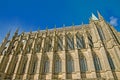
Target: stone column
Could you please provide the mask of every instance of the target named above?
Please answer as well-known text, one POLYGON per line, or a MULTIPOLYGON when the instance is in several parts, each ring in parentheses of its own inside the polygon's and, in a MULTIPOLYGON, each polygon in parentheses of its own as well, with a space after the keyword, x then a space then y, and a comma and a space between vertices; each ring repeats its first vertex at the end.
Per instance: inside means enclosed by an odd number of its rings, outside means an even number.
POLYGON ((79 57, 78 50, 75 50, 75 54, 74 57, 75 55, 74 60, 74 64, 75 68, 74 66, 75 76, 74 74, 73 79, 81 79, 81 75, 79 62, 79 57))
POLYGON ((42 66, 41 65, 41 61, 42 53, 38 53, 37 56, 37 61, 36 72, 34 76, 34 80, 39 80, 40 78, 40 69, 42 66))
POLYGON ((14 57, 11 53, 11 55, 9 55, 9 59, 7 65, 6 66, 5 73, 8 74, 9 74, 10 67, 12 63, 14 57))
POLYGON ((74 57, 74 69, 75 67, 74 71, 75 69, 75 74, 73 75, 73 79, 81 79, 80 67, 79 62, 79 56, 77 46, 76 38, 75 29, 74 32, 74 45, 75 51, 73 59, 74 57))
POLYGON ((44 51, 44 46, 45 40, 45 36, 43 36, 42 39, 41 48, 40 52, 43 53, 44 51))
POLYGON ((120 75, 119 77, 120 73, 120 53, 119 55, 120 51, 120 50, 118 46, 114 46, 111 50, 113 52, 110 52, 114 54, 112 54, 113 56, 113 60, 115 68, 115 72, 118 79, 120 79, 120 75))
POLYGON ((31 61, 33 55, 32 54, 28 54, 26 55, 28 59, 27 60, 25 71, 24 75, 23 76, 23 80, 28 78, 30 65, 31 61))
MULTIPOLYGON (((103 46, 100 47, 100 52, 102 55, 103 61, 104 59, 104 63, 106 74, 106 78, 109 79, 114 78, 112 73, 111 70, 108 60, 106 53, 106 52, 103 46)), ((102 45, 102 44, 101 43, 101 45, 102 45)))
POLYGON ((93 38, 93 42, 96 43, 99 39, 100 41, 100 38, 95 24, 93 23, 95 22, 91 22, 89 25, 91 29, 91 36, 95 36, 91 38, 93 38))
POLYGON ((48 52, 47 54, 49 58, 49 63, 50 61, 49 66, 49 71, 46 75, 46 79, 52 80, 50 79, 52 79, 52 75, 53 65, 53 52, 48 52))
POLYGON ((95 68, 93 59, 92 52, 90 48, 87 49, 87 54, 89 55, 87 60, 87 56, 86 58, 88 65, 88 73, 89 71, 91 76, 88 78, 97 78, 95 68))
POLYGON ((65 35, 65 30, 63 33, 63 51, 61 52, 62 54, 62 79, 66 79, 66 50, 65 52, 66 48, 66 44, 65 35))
POLYGON ((14 72, 12 79, 12 80, 16 79, 18 71, 19 71, 19 67, 23 56, 20 54, 19 56, 18 54, 18 59, 14 72))
POLYGON ((49 58, 50 63, 49 68, 49 73, 46 75, 46 79, 52 79, 53 73, 52 75, 53 71, 53 60, 54 48, 54 43, 55 45, 54 41, 55 39, 54 38, 55 34, 52 39, 52 48, 51 52, 48 52, 47 54, 49 58))
POLYGON ((4 57, 4 55, 1 55, 0 58, 0 67, 2 66, 1 63, 2 64, 4 57))
MULTIPOLYGON (((88 66, 87 64, 88 68, 88 72, 90 73, 86 73, 86 77, 89 78, 97 78, 94 64, 93 58, 92 51, 89 44, 88 37, 88 36, 85 30, 83 30, 85 42, 86 48, 87 50, 86 51, 87 53, 85 54, 90 55, 86 57, 86 59, 88 66)), ((99 37, 98 38, 96 37, 97 38, 92 37, 94 38, 93 41, 96 41, 99 37)), ((96 29, 94 32, 92 31, 95 35, 96 31, 96 29)), ((94 30, 94 28, 97 29, 95 27, 91 28, 94 30)), ((96 26, 92 24, 91 26, 96 26)), ((96 36, 97 36, 97 35, 96 34, 96 36)))

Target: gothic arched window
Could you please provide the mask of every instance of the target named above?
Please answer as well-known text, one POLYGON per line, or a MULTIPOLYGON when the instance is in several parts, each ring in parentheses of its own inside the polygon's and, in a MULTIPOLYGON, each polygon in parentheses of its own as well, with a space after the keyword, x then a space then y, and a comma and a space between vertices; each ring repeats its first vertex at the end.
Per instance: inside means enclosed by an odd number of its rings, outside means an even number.
POLYGON ((101 64, 99 58, 95 53, 93 56, 93 58, 96 71, 98 71, 102 70, 101 64))
POLYGON ((94 47, 92 39, 92 37, 88 32, 87 36, 88 34, 88 42, 90 46, 90 47, 94 47))
POLYGON ((67 42, 67 49, 71 50, 74 49, 74 38, 70 33, 66 36, 67 42))
POLYGON ((81 58, 79 59, 80 61, 79 60, 80 64, 80 68, 81 72, 86 72, 88 70, 87 65, 86 59, 83 55, 79 57, 81 58))
POLYGON ((107 53, 108 61, 110 65, 111 70, 115 70, 115 67, 112 59, 109 53, 108 55, 107 53))
POLYGON ((85 44, 83 36, 81 36, 78 34, 76 34, 76 36, 77 48, 85 48, 85 44))
POLYGON ((11 69, 11 73, 13 74, 15 70, 18 59, 18 57, 16 57, 13 63, 13 65, 11 69))
POLYGON ((24 74, 26 68, 27 60, 26 58, 23 62, 21 70, 21 73, 24 74))
POLYGON ((36 72, 37 62, 38 61, 34 61, 32 65, 31 72, 33 74, 36 72))
POLYGON ((98 33, 100 37, 101 40, 105 40, 105 38, 102 28, 97 26, 98 33))
POLYGON ((58 38, 57 36, 57 41, 58 39, 57 43, 58 47, 57 45, 58 48, 56 49, 61 50, 63 50, 63 39, 60 35, 58 38))
POLYGON ((52 39, 50 37, 46 37, 45 42, 45 51, 48 52, 51 50, 52 46, 52 39))
POLYGON ((41 45, 41 41, 42 42, 40 38, 38 38, 37 42, 36 40, 35 50, 36 52, 40 52, 41 45))
POLYGON ((30 39, 28 42, 27 49, 27 53, 30 53, 30 51, 32 47, 33 39, 30 39))
POLYGON ((49 61, 47 59, 44 63, 44 73, 48 73, 49 71, 49 61))
POLYGON ((67 73, 72 73, 74 70, 74 62, 71 56, 69 54, 67 57, 67 73))
POLYGON ((61 59, 60 60, 59 56, 55 56, 55 60, 54 65, 55 69, 54 67, 55 71, 54 69, 55 73, 57 73, 61 72, 61 66, 62 68, 61 59))

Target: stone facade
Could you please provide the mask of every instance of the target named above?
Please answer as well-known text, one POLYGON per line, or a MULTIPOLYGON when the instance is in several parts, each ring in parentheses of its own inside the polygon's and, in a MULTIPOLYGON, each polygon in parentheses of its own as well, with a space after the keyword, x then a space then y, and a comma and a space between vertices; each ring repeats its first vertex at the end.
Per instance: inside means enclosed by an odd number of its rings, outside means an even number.
POLYGON ((12 80, 43 80, 49 80, 53 79, 62 80, 70 79, 81 80, 119 80, 120 78, 120 33, 115 30, 111 25, 104 20, 102 16, 98 12, 98 20, 93 14, 90 20, 89 24, 85 24, 79 25, 78 26, 72 25, 71 27, 67 27, 63 26, 63 28, 56 28, 49 30, 39 30, 35 32, 31 32, 27 33, 23 32, 19 35, 17 29, 15 33, 12 38, 12 39, 9 40, 10 32, 7 34, 0 47, 0 80, 5 80, 3 79, 12 80))

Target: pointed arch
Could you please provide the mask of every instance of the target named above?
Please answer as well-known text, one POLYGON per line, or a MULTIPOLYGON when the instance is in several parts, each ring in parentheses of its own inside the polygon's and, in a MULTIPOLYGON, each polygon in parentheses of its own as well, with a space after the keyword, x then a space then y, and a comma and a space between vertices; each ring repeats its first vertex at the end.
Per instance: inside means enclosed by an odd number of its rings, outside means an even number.
POLYGON ((42 73, 45 74, 49 72, 50 65, 50 61, 47 55, 44 55, 42 58, 42 73))
POLYGON ((66 35, 67 47, 68 50, 73 50, 74 48, 74 36, 70 33, 69 33, 66 35))
POLYGON ((45 51, 47 52, 51 51, 52 47, 52 37, 48 36, 45 38, 45 51))
POLYGON ((90 33, 87 32, 88 40, 89 45, 91 48, 94 47, 92 37, 90 34, 90 33))
POLYGON ((73 58, 69 55, 67 55, 67 73, 72 73, 74 70, 74 63, 73 58))
POLYGON ((39 38, 36 40, 35 50, 36 52, 40 52, 42 40, 43 39, 39 38))
POLYGON ((28 42, 27 49, 27 53, 30 53, 32 47, 33 39, 30 39, 28 42))
POLYGON ((61 72, 62 64, 60 57, 56 54, 54 56, 55 60, 54 61, 54 73, 60 73, 61 72))
POLYGON ((63 50, 63 38, 61 34, 58 36, 57 37, 57 50, 63 50))
POLYGON ((94 53, 93 55, 93 59, 96 72, 97 71, 103 70, 102 69, 99 57, 94 53))
POLYGON ((105 38, 102 28, 99 26, 97 26, 98 33, 99 35, 101 40, 105 40, 105 38))
POLYGON ((115 71, 113 70, 115 70, 115 66, 112 58, 110 54, 108 52, 107 55, 108 60, 111 70, 115 71))
POLYGON ((77 31, 76 36, 77 48, 80 49, 85 48, 85 44, 84 37, 83 36, 79 34, 79 31, 78 33, 77 31))
POLYGON ((85 56, 81 53, 79 57, 80 58, 79 61, 80 66, 80 70, 82 73, 87 71, 88 70, 87 63, 85 56))
POLYGON ((21 66, 22 64, 20 71, 21 74, 24 74, 25 72, 26 67, 28 59, 26 56, 22 59, 22 63, 21 66))
POLYGON ((11 65, 12 67, 10 73, 13 74, 15 70, 17 62, 18 62, 18 56, 16 56, 14 60, 13 58, 13 64, 11 65))
POLYGON ((37 65, 37 59, 34 59, 37 57, 34 57, 33 61, 32 59, 31 70, 31 74, 35 74, 37 65))

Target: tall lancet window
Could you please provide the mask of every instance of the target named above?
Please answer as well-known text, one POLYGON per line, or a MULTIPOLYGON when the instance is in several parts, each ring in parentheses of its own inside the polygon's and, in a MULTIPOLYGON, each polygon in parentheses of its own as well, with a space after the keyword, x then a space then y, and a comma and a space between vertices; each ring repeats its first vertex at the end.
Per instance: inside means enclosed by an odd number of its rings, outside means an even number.
POLYGON ((27 49, 27 53, 30 53, 32 47, 33 39, 30 39, 28 42, 27 49))
POLYGON ((81 72, 86 72, 88 69, 86 59, 81 53, 79 61, 80 65, 80 68, 81 72))
POLYGON ((35 61, 32 63, 31 73, 34 74, 35 74, 37 65, 37 60, 33 60, 35 61))
POLYGON ((95 53, 93 56, 93 58, 96 71, 98 71, 102 70, 101 64, 99 58, 95 53))
POLYGON ((47 55, 44 55, 42 59, 42 70, 43 74, 45 74, 49 72, 50 64, 50 62, 47 55))
POLYGON ((57 37, 57 46, 58 48, 57 47, 58 51, 61 50, 63 50, 63 37, 61 35, 57 37))
POLYGON ((77 32, 76 37, 77 47, 78 49, 85 48, 85 44, 83 36, 82 36, 78 33, 77 32))
POLYGON ((67 49, 70 50, 74 49, 74 38, 72 34, 71 36, 70 32, 67 36, 66 34, 67 44, 67 49))
POLYGON ((94 47, 92 39, 92 37, 88 32, 87 37, 88 35, 88 42, 90 46, 90 47, 94 47))
POLYGON ((107 53, 108 61, 110 65, 111 70, 115 70, 115 67, 112 59, 109 53, 107 53))
POLYGON ((24 74, 26 69, 27 59, 24 58, 24 60, 22 64, 21 71, 20 69, 22 75, 23 74, 24 74))
POLYGON ((101 40, 105 40, 105 37, 103 31, 101 27, 97 26, 97 29, 101 40))
POLYGON ((54 68, 55 69, 54 72, 57 73, 61 72, 61 66, 62 68, 61 61, 61 60, 58 55, 53 56, 55 57, 54 68))
POLYGON ((49 61, 47 59, 44 63, 44 73, 48 73, 49 71, 49 61))
POLYGON ((50 37, 46 37, 45 44, 45 51, 47 52, 51 51, 52 47, 52 39, 50 37))
POLYGON ((15 70, 18 59, 18 55, 14 60, 13 65, 11 69, 11 74, 13 74, 15 70))
POLYGON ((74 62, 71 56, 69 55, 67 55, 67 73, 72 73, 74 70, 74 62))
POLYGON ((36 52, 40 52, 41 44, 41 39, 39 37, 37 41, 36 40, 35 50, 36 52))

